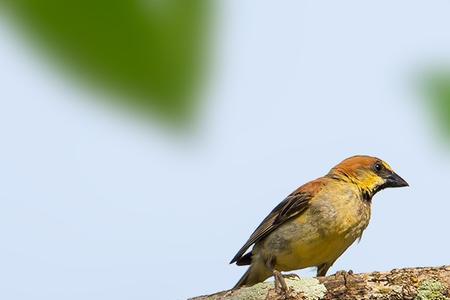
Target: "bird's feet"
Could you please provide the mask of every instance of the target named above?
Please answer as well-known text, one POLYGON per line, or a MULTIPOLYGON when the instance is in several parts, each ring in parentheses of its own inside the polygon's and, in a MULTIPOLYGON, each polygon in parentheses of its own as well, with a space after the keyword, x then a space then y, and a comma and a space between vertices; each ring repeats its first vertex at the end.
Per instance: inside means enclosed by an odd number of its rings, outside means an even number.
POLYGON ((280 299, 286 300, 295 298, 292 294, 292 289, 287 286, 286 282, 284 277, 298 277, 298 275, 294 274, 288 274, 283 276, 279 271, 274 270, 273 273, 274 276, 275 292, 279 295, 280 299))
POLYGON ((290 279, 295 279, 299 280, 301 279, 299 275, 295 273, 291 273, 287 274, 285 274, 281 275, 285 278, 290 279))
POLYGON ((336 278, 340 276, 344 277, 343 278, 344 284, 346 288, 347 286, 347 285, 350 281, 353 276, 353 271, 351 270, 348 271, 342 270, 338 271, 333 275, 336 277, 336 278))

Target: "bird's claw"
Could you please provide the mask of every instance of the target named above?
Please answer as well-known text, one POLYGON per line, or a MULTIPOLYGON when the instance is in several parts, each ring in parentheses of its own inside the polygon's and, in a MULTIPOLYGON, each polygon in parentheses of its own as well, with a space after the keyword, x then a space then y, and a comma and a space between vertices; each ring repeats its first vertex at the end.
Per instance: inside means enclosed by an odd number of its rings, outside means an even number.
POLYGON ((295 273, 290 273, 288 274, 284 274, 283 277, 289 279, 295 279, 299 280, 301 279, 299 275, 295 273))
POLYGON ((295 299, 294 298, 291 292, 292 292, 292 288, 288 287, 284 278, 287 277, 296 277, 300 278, 296 274, 292 274, 282 275, 281 272, 275 270, 273 273, 274 277, 275 291, 280 297, 280 299, 286 300, 293 299, 295 299))
POLYGON ((346 288, 347 286, 347 284, 351 281, 349 280, 353 275, 353 271, 351 270, 348 271, 342 270, 338 271, 334 274, 335 277, 342 276, 344 280, 344 284, 346 288))

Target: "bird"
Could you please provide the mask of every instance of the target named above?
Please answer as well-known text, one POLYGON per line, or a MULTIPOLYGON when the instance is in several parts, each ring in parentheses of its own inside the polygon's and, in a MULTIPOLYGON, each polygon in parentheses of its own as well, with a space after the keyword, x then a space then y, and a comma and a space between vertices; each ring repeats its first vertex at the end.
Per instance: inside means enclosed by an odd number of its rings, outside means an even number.
POLYGON ((273 275, 275 279, 275 286, 286 290, 286 284, 280 272, 297 270, 312 267, 317 267, 317 276, 325 276, 329 269, 334 263, 355 241, 360 239, 370 220, 372 199, 376 193, 386 188, 403 187, 410 185, 401 177, 384 161, 375 157, 364 155, 357 155, 345 159, 334 167, 324 176, 309 182, 296 189, 274 208, 260 224, 230 262, 239 265, 249 265, 248 269, 234 287, 249 286, 262 282, 273 275), (253 245, 252 250, 247 251, 253 245))

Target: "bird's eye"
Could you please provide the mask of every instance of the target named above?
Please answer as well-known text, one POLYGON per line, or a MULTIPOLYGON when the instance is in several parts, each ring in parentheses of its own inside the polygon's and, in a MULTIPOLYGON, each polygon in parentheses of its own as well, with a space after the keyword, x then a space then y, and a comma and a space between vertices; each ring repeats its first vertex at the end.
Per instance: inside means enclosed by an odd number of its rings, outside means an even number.
POLYGON ((380 171, 384 168, 383 167, 381 163, 376 163, 374 166, 375 171, 379 172, 380 171))

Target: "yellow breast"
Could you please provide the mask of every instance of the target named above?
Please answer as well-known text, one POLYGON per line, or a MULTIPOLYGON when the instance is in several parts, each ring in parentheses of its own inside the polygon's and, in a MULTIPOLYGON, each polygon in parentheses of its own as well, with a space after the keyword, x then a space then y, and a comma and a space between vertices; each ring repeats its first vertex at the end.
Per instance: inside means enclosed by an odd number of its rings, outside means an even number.
POLYGON ((339 185, 328 187, 311 201, 309 209, 295 219, 281 226, 269 241, 266 245, 273 248, 275 243, 270 244, 270 240, 277 240, 279 248, 270 250, 276 255, 276 267, 280 270, 287 271, 320 265, 324 263, 334 262, 357 238, 361 237, 363 230, 367 227, 370 217, 370 203, 365 202, 359 196, 358 191, 353 190, 346 185, 339 185), (279 242, 284 239, 285 244, 279 242))

